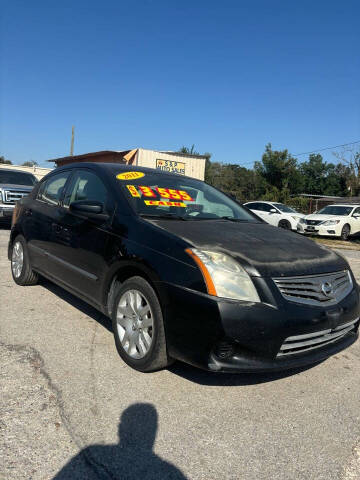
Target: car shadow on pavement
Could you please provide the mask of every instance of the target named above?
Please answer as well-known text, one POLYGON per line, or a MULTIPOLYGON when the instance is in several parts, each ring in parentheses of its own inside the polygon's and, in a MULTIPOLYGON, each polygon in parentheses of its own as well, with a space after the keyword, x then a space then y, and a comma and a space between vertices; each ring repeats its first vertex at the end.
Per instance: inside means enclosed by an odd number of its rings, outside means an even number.
POLYGON ((42 286, 60 298, 76 308, 83 313, 96 321, 112 333, 112 328, 111 321, 108 317, 84 301, 69 292, 61 287, 44 278, 45 277, 40 277, 40 285, 42 286))
POLYGON ((171 372, 185 379, 204 386, 242 386, 253 385, 275 381, 301 373, 312 368, 322 362, 318 362, 317 364, 295 369, 278 372, 262 373, 229 373, 211 372, 199 369, 187 364, 181 362, 177 362, 169 368, 171 372))
POLYGON ((184 474, 172 464, 162 459, 154 453, 153 448, 158 426, 158 416, 155 407, 148 403, 138 403, 130 406, 121 415, 118 431, 119 443, 108 445, 91 445, 82 450, 74 457, 54 476, 52 480, 91 480, 100 479, 155 480, 165 479, 178 480, 186 480, 184 474))

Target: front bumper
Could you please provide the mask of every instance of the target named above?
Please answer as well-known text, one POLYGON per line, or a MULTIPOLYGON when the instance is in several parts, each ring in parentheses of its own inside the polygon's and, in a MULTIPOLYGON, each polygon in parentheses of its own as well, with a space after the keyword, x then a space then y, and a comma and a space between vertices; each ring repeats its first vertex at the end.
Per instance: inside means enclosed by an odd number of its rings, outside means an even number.
POLYGON ((0 204, 0 222, 2 221, 7 222, 11 221, 14 209, 14 205, 8 205, 0 204))
POLYGON ((341 224, 325 226, 319 225, 312 226, 304 224, 298 223, 297 228, 297 232, 302 234, 309 235, 330 236, 337 237, 341 237, 341 232, 342 226, 341 224))
POLYGON ((165 326, 170 356, 204 369, 221 372, 253 372, 278 371, 301 367, 319 362, 348 346, 358 338, 359 320, 354 323, 354 328, 338 340, 307 352, 301 352, 290 355, 278 356, 281 346, 288 337, 335 329, 339 326, 359 318, 359 294, 357 285, 348 296, 336 305, 328 308, 311 306, 286 301, 279 295, 276 299, 277 291, 269 292, 275 300, 273 304, 243 302, 220 299, 178 287, 168 285, 168 304, 165 310, 165 326))

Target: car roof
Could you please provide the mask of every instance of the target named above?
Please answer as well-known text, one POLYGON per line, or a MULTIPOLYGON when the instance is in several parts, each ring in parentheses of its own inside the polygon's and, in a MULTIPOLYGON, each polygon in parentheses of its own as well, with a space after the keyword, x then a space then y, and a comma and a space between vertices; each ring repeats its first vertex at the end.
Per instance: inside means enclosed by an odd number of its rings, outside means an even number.
POLYGON ((259 203, 274 204, 279 204, 282 202, 273 202, 269 201, 257 200, 253 200, 255 201, 246 202, 246 204, 253 203, 259 203))
POLYGON ((135 165, 126 165, 117 163, 91 162, 75 162, 77 163, 72 163, 65 166, 55 168, 51 173, 55 172, 59 172, 65 170, 79 168, 90 168, 90 169, 106 171, 108 173, 123 171, 136 171, 144 173, 152 174, 170 177, 177 178, 180 176, 183 178, 189 178, 187 179, 202 181, 191 177, 174 173, 165 172, 158 169, 137 166, 135 165))
POLYGON ((337 206, 344 207, 360 207, 360 204, 348 204, 344 203, 342 204, 336 204, 326 205, 328 206, 332 206, 339 207, 337 206))
POLYGON ((26 171, 22 170, 14 169, 4 168, 0 168, 0 172, 5 172, 10 173, 8 172, 15 173, 23 173, 33 176, 35 175, 31 172, 26 171))

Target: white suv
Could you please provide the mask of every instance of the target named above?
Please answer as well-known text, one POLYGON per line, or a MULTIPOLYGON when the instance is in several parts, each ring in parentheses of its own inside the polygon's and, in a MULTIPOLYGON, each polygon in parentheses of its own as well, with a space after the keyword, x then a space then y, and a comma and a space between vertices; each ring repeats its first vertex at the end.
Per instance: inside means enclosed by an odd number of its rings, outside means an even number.
POLYGON ((297 226, 300 220, 304 215, 303 215, 291 208, 281 203, 274 202, 260 201, 256 201, 252 202, 248 202, 243 205, 248 208, 265 221, 270 224, 286 229, 297 230, 297 226))
POLYGON ((335 205, 330 205, 323 208, 319 211, 307 216, 300 220, 297 229, 299 233, 325 236, 339 237, 346 241, 349 237, 349 236, 360 232, 360 204, 337 204, 335 205))

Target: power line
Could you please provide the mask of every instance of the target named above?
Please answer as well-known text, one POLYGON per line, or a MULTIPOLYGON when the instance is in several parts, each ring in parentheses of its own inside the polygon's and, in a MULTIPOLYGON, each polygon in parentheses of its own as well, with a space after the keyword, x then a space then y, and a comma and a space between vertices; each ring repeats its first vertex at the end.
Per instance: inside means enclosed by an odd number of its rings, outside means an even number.
MULTIPOLYGON (((304 152, 297 154, 289 154, 292 155, 294 157, 303 156, 301 155, 306 155, 318 152, 329 150, 346 146, 353 145, 360 143, 360 140, 357 141, 343 144, 340 145, 323 148, 316 150, 305 152, 304 152)), ((243 162, 240 164, 238 165, 243 166, 253 164, 255 161, 256 160, 252 161, 243 162)))
POLYGON ((333 149, 346 146, 353 145, 359 143, 360 143, 360 140, 357 141, 348 143, 330 147, 322 148, 320 149, 307 152, 305 152, 297 154, 293 154, 295 157, 309 154, 333 149))

